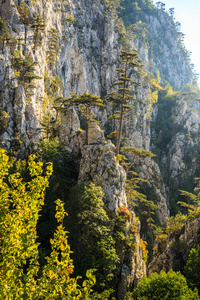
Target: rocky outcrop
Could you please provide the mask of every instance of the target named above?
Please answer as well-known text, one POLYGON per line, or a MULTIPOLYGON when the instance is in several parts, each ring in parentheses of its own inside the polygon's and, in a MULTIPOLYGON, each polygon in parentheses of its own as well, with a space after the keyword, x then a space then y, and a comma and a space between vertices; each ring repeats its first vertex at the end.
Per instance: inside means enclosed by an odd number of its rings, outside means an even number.
POLYGON ((175 271, 182 271, 183 268, 188 259, 188 255, 191 249, 196 247, 199 241, 200 233, 200 217, 191 222, 187 222, 182 228, 182 229, 168 236, 166 241, 161 245, 157 246, 154 252, 154 257, 152 261, 149 266, 148 271, 149 275, 155 272, 159 273, 162 269, 167 273, 171 268, 175 271))
POLYGON ((61 118, 61 124, 58 129, 58 135, 60 143, 62 144, 67 151, 76 153, 76 154, 80 153, 80 150, 83 145, 85 141, 85 136, 84 132, 80 130, 80 122, 77 114, 74 109, 70 110, 62 113, 61 118))
POLYGON ((101 130, 97 125, 91 124, 88 131, 88 145, 84 145, 81 149, 81 157, 79 177, 79 182, 94 182, 96 186, 101 186, 105 194, 104 199, 105 204, 109 211, 117 212, 118 208, 123 206, 127 206, 126 194, 125 192, 126 176, 125 171, 122 166, 120 166, 116 158, 115 153, 115 147, 110 141, 106 142, 101 130))

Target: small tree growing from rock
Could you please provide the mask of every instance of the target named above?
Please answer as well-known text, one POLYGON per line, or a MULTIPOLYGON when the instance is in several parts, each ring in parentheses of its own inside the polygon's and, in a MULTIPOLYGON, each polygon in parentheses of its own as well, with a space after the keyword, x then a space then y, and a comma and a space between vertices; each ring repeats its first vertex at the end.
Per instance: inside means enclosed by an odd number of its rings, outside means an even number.
POLYGON ((88 130, 89 124, 90 122, 94 122, 99 123, 97 122, 99 121, 95 120, 96 116, 93 112, 92 109, 98 107, 104 107, 103 100, 101 100, 99 96, 96 96, 91 93, 83 92, 85 93, 77 95, 76 93, 72 93, 72 96, 68 98, 64 98, 60 97, 57 102, 56 108, 57 110, 59 109, 63 110, 68 109, 73 105, 79 108, 81 113, 82 118, 85 120, 86 141, 86 146, 88 143, 88 130), (58 104, 60 101, 60 107, 58 104))
POLYGON ((34 33, 33 40, 34 46, 34 50, 38 48, 37 47, 41 46, 43 37, 42 33, 43 33, 45 29, 45 25, 44 20, 40 13, 37 13, 33 18, 33 22, 31 26, 32 29, 33 27, 34 33))

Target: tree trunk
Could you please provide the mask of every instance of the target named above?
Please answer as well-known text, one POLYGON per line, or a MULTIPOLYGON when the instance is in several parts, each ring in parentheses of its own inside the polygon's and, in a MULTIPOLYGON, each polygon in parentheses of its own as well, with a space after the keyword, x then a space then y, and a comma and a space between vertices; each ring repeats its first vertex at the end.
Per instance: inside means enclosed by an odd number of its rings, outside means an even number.
POLYGON ((88 145, 88 118, 89 112, 88 111, 88 107, 86 107, 86 145, 88 145))
MULTIPOLYGON (((119 153, 120 146, 122 133, 123 117, 123 111, 124 113, 123 108, 125 93, 125 91, 123 91, 123 93, 121 103, 120 121, 119 130, 117 142, 116 147, 116 157, 119 153)), ((124 76, 126 79, 127 67, 127 60, 126 62, 125 71, 125 76, 124 76)), ((126 82, 127 81, 124 81, 123 89, 124 88, 125 90, 126 82)))

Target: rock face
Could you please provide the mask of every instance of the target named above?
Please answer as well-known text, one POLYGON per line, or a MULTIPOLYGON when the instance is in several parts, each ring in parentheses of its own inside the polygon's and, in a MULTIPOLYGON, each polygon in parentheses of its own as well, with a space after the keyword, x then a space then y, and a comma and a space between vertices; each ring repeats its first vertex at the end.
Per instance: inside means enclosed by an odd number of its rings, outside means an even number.
POLYGON ((154 123, 154 127, 152 127, 152 151, 157 154, 159 158, 159 165, 164 183, 167 202, 170 203, 171 207, 175 210, 175 203, 178 201, 179 195, 178 189, 187 190, 193 193, 194 185, 194 178, 199 176, 199 151, 198 146, 200 141, 199 130, 198 103, 195 101, 189 105, 186 100, 184 95, 180 94, 171 102, 171 109, 169 109, 168 113, 165 112, 166 108, 162 109, 162 103, 161 105, 154 123), (160 147, 160 152, 156 153, 156 148, 160 147), (154 128, 159 128, 161 128, 155 133, 154 128), (165 116, 161 121, 160 117, 161 115, 165 116))
POLYGON ((81 148, 82 156, 80 166, 79 181, 84 182, 94 182, 96 186, 101 186, 105 194, 104 199, 105 204, 110 211, 117 212, 118 208, 123 206, 127 206, 126 196, 125 192, 126 176, 125 171, 122 166, 120 166, 115 156, 115 146, 111 142, 99 144, 99 135, 101 134, 101 130, 99 128, 99 133, 97 133, 97 128, 94 129, 94 134, 92 134, 92 129, 91 127, 89 137, 90 142, 92 136, 92 144, 86 145, 81 148), (96 142, 94 136, 96 133, 96 142))
POLYGON ((61 144, 63 144, 66 150, 70 152, 73 152, 77 154, 80 152, 80 149, 83 145, 85 141, 85 137, 84 132, 80 131, 80 122, 77 114, 73 108, 72 110, 64 112, 61 116, 61 124, 59 127, 58 132, 58 136, 61 144))
POLYGON ((149 53, 149 59, 153 61, 153 65, 149 65, 149 67, 154 74, 159 69, 159 75, 162 81, 167 80, 175 89, 179 90, 184 88, 186 84, 192 81, 192 71, 187 59, 188 53, 181 41, 181 34, 179 26, 174 22, 173 17, 169 15, 166 11, 162 10, 158 10, 156 14, 152 15, 146 17, 146 22, 149 26, 148 31, 148 39, 150 42, 149 53), (163 36, 165 37, 163 40, 163 36))
POLYGON ((149 275, 155 272, 159 273, 162 269, 167 273, 171 268, 175 271, 182 271, 184 266, 187 261, 189 253, 191 249, 196 247, 198 243, 200 235, 200 219, 198 218, 193 221, 194 222, 189 222, 180 230, 176 232, 172 235, 168 237, 165 243, 165 247, 162 247, 162 251, 158 249, 154 255, 154 259, 150 264, 148 270, 149 275))

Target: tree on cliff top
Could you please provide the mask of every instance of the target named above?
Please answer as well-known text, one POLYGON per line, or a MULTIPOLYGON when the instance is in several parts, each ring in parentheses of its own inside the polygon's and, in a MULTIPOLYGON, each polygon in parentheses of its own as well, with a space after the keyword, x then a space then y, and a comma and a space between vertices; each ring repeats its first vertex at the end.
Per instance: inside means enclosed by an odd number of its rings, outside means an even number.
POLYGON ((72 93, 71 97, 66 98, 60 97, 55 101, 55 109, 58 110, 64 111, 68 109, 73 106, 75 106, 79 108, 81 113, 81 117, 86 120, 85 121, 86 141, 86 146, 88 143, 88 130, 89 124, 90 122, 94 122, 98 123, 99 122, 95 120, 96 116, 91 109, 95 108, 104 107, 103 100, 101 100, 99 96, 94 95, 91 93, 87 93, 86 91, 82 94, 80 94, 72 93))

